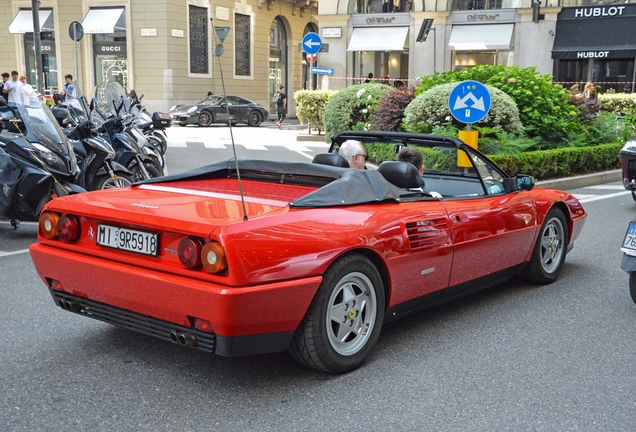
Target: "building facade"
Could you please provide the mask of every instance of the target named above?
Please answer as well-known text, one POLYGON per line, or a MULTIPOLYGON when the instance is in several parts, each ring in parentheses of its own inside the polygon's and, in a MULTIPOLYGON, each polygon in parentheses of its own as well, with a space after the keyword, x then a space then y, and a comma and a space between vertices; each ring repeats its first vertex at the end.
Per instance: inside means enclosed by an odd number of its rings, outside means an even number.
POLYGON ((319 53, 318 61, 321 66, 333 68, 336 73, 325 82, 331 88, 339 88, 368 79, 371 73, 377 82, 394 83, 398 81, 416 83, 419 77, 446 70, 458 70, 480 64, 536 67, 539 73, 552 73, 558 81, 585 81, 614 82, 607 87, 622 90, 624 81, 636 81, 633 75, 636 39, 629 25, 635 22, 636 4, 627 4, 600 6, 593 0, 542 0, 540 9, 532 0, 345 0, 339 2, 322 0, 319 4, 319 26, 323 40, 329 44, 329 51, 319 53), (582 52, 593 58, 578 58, 578 52, 582 52), (609 58, 600 58, 606 51, 609 58))
MULTIPOLYGON (((240 95, 271 107, 273 93, 283 84, 289 93, 307 87, 310 77, 306 58, 298 48, 305 33, 317 30, 317 0, 242 0, 238 1, 182 0, 40 0, 39 11, 45 88, 57 91, 64 82, 64 75, 71 74, 77 77, 84 92, 90 94, 95 86, 104 82, 118 81, 128 90, 134 88, 151 110, 167 110, 171 105, 202 99, 209 92, 222 93, 221 68, 224 76, 227 93, 240 95), (219 42, 215 27, 228 27, 229 32, 223 44, 223 55, 215 56, 215 48, 219 42), (82 24, 83 36, 77 43, 73 38, 71 23, 76 21, 82 24)), ((16 70, 27 75, 29 82, 35 84, 35 59, 33 45, 33 18, 30 0, 0 0, 0 50, 2 71, 16 70)), ((288 98, 290 113, 294 111, 293 98, 288 98)))

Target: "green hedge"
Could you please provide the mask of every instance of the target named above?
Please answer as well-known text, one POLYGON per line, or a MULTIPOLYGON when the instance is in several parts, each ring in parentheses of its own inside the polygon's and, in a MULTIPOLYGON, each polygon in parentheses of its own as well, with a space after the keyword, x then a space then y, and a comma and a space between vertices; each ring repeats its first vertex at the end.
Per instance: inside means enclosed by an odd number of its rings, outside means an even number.
POLYGON ((634 94, 619 93, 621 94, 599 94, 598 99, 601 111, 607 113, 613 113, 626 112, 635 108, 636 108, 635 101, 636 95, 634 94))
POLYGON ((516 155, 494 155, 488 157, 510 175, 525 174, 531 175, 537 180, 542 180, 566 177, 616 169, 620 168, 619 152, 624 143, 613 143, 596 146, 586 147, 575 147, 529 152, 516 155))

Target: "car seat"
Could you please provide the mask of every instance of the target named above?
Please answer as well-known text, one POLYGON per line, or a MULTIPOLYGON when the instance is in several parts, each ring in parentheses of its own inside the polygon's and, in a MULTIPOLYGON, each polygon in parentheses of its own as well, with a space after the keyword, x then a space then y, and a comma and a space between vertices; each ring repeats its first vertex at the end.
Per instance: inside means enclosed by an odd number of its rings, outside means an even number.
POLYGON ((424 181, 416 167, 412 164, 407 162, 393 161, 385 161, 379 165, 378 170, 384 177, 387 181, 400 188, 407 189, 423 189, 424 185, 424 181))
POLYGON ((312 163, 333 166, 337 167, 350 168, 350 165, 345 158, 340 155, 336 153, 320 153, 313 158, 312 163))

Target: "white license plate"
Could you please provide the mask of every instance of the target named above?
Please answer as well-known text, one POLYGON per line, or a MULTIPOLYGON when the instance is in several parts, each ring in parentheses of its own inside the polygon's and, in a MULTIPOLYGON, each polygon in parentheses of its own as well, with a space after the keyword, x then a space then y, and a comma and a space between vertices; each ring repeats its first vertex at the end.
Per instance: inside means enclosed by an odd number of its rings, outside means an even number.
POLYGON ((636 251, 636 222, 630 222, 628 229, 625 236, 621 250, 625 252, 629 252, 636 251))
POLYGON ((154 233, 135 230, 108 225, 102 224, 98 224, 96 241, 98 245, 154 256, 157 256, 158 250, 158 234, 154 233))

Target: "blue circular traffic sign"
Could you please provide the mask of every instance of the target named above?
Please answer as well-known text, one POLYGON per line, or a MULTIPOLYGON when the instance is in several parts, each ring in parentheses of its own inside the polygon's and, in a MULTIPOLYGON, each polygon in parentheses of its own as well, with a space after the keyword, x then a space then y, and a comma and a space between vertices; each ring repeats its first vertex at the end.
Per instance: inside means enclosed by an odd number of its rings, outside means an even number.
POLYGON ((315 33, 311 32, 306 34, 303 38, 302 43, 302 47, 304 51, 308 54, 315 54, 319 52, 322 46, 322 41, 319 35, 315 33))
POLYGON ((458 121, 469 124, 475 123, 483 119, 487 114, 491 106, 491 99, 490 94, 484 84, 470 80, 459 83, 452 91, 449 97, 449 106, 451 113, 458 121))

